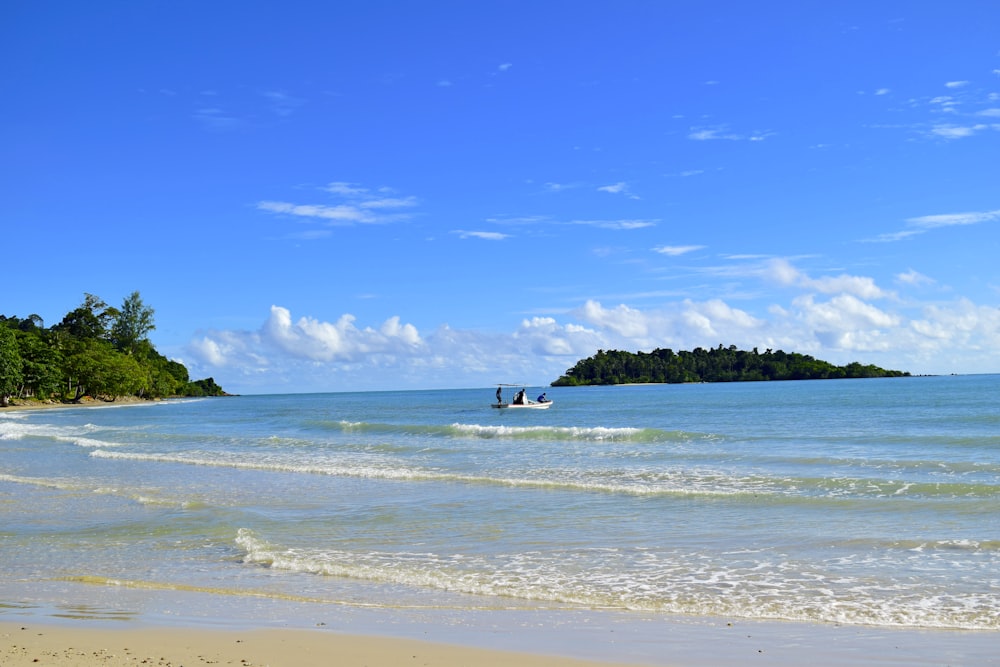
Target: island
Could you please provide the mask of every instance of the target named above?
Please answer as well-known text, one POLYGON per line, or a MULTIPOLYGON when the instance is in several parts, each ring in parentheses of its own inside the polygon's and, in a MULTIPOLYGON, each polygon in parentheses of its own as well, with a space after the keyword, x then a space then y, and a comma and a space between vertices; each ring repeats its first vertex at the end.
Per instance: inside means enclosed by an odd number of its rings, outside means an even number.
POLYGON ((734 345, 726 347, 720 344, 717 348, 675 352, 670 349, 655 349, 650 352, 633 352, 614 350, 600 350, 593 356, 579 361, 558 379, 551 383, 553 387, 647 383, 691 383, 891 377, 911 376, 909 372, 890 370, 854 362, 841 367, 803 354, 768 349, 760 353, 756 347, 750 351, 740 350, 734 345))

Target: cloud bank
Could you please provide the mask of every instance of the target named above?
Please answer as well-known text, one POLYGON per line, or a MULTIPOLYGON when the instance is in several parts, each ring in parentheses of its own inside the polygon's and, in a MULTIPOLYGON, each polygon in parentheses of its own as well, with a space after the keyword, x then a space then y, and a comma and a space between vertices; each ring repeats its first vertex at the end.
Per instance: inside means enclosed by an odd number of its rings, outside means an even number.
MULTIPOLYGON (((393 316, 374 326, 359 326, 354 316, 345 313, 332 323, 306 316, 294 317, 288 309, 274 304, 257 331, 215 330, 202 333, 188 344, 184 361, 199 375, 225 376, 227 389, 240 393, 271 391, 328 391, 487 386, 502 380, 547 385, 575 363, 601 349, 648 350, 668 347, 676 350, 735 345, 743 349, 785 349, 841 364, 857 361, 915 373, 975 372, 1000 362, 1000 310, 962 298, 914 307, 894 292, 880 288, 870 277, 850 275, 811 277, 781 258, 747 269, 761 281, 790 288, 787 301, 768 304, 757 313, 719 299, 699 300, 685 299, 641 309, 622 304, 606 305, 592 298, 558 316, 525 317, 513 331, 491 332, 452 329, 445 323, 425 333, 393 316)), ((933 281, 913 271, 898 276, 899 285, 916 289, 933 281)))

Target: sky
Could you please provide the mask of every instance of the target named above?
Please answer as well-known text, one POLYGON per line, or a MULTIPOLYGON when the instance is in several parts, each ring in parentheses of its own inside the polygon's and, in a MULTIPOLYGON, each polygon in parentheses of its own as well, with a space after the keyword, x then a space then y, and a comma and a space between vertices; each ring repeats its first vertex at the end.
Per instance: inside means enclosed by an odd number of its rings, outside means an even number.
POLYGON ((917 374, 1000 373, 1000 5, 993 0, 922 1, 538 1, 104 1, 95 3, 7 0, 0 8, 1 257, 5 276, 0 315, 38 315, 51 327, 92 294, 117 307, 135 290, 156 315, 150 339, 160 352, 187 365, 192 378, 212 377, 231 394, 486 387, 501 382, 546 385, 600 349, 638 351, 727 347, 804 353, 837 364, 859 362, 917 374))

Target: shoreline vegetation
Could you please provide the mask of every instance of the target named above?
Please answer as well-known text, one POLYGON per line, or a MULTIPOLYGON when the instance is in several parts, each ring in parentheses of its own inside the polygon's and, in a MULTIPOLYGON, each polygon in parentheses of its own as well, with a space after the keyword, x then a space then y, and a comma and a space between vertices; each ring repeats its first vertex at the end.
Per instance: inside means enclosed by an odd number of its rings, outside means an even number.
POLYGON ((45 327, 43 319, 35 313, 24 318, 0 314, 0 407, 7 407, 13 403, 29 403, 81 405, 88 398, 112 402, 128 399, 149 400, 177 397, 223 396, 228 394, 211 378, 192 381, 185 366, 160 354, 148 339, 148 334, 155 329, 153 309, 144 304, 137 290, 127 297, 119 308, 111 307, 98 297, 86 293, 83 303, 52 327, 45 327))
POLYGON ((909 372, 883 369, 876 366, 853 362, 844 366, 839 366, 801 354, 768 349, 760 353, 756 347, 749 351, 740 350, 734 345, 726 347, 720 344, 717 348, 706 350, 700 347, 693 350, 674 352, 670 349, 655 349, 650 353, 613 350, 600 350, 593 356, 579 361, 549 386, 558 387, 602 385, 664 383, 668 384, 864 378, 909 377, 909 372))

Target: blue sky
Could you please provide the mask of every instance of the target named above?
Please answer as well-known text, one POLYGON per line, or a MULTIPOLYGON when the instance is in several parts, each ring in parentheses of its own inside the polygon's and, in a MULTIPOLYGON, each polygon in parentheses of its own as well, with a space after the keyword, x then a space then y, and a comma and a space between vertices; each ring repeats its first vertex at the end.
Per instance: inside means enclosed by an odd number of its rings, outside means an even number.
POLYGON ((421 2, 13 2, 0 9, 1 105, 4 289, 0 314, 41 316, 50 327, 92 293, 117 306, 135 289, 155 312, 157 349, 234 393, 472 387, 504 382, 546 384, 598 349, 640 350, 727 346, 801 352, 839 364, 858 361, 916 373, 1000 372, 1000 5, 990 0, 947 2, 421 2))

